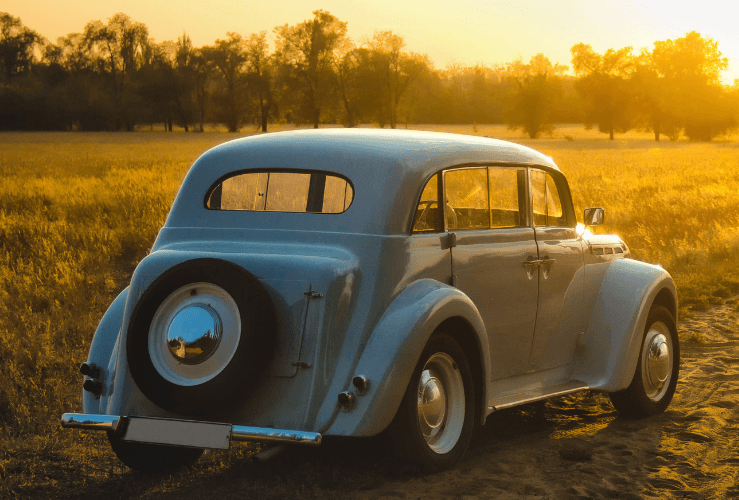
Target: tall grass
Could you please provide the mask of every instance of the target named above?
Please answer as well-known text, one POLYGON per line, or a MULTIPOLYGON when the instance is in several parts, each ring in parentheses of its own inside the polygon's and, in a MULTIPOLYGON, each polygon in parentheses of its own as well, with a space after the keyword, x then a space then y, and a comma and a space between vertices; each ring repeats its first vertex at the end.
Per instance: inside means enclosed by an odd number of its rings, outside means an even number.
MULTIPOLYGON (((145 255, 163 221, 189 165, 207 148, 233 137, 225 134, 183 134, 137 133, 133 134, 0 134, 0 439, 43 434, 57 428, 60 413, 78 409, 81 378, 76 364, 85 359, 96 325, 114 296, 125 287, 135 264, 145 255)), ((703 308, 739 290, 739 275, 734 262, 739 248, 739 143, 727 141, 718 144, 654 143, 641 136, 610 142, 589 132, 566 130, 567 139, 520 140, 502 127, 479 126, 479 135, 508 136, 551 155, 569 178, 578 213, 588 206, 606 206, 607 225, 600 231, 617 233, 625 239, 636 258, 662 265, 675 276, 684 306, 703 308)), ((472 132, 471 128, 449 127, 451 131, 472 132)))
POLYGON ((136 262, 145 255, 165 217, 180 183, 193 160, 203 151, 229 137, 222 135, 170 140, 163 135, 65 134, 7 134, 0 137, 0 314, 0 430, 11 435, 44 434, 58 421, 60 412, 76 409, 81 379, 76 367, 84 358, 97 323, 114 296, 123 288, 136 262))

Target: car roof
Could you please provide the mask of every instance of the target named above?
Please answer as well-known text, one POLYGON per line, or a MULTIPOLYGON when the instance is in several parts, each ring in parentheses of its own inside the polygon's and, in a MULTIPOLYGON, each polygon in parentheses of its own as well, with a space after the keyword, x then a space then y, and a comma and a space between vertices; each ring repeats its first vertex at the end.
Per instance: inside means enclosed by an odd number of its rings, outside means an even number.
POLYGON ((445 133, 402 130, 336 128, 270 133, 237 139, 215 147, 203 154, 189 170, 165 225, 172 227, 245 227, 265 229, 305 229, 373 234, 407 234, 415 202, 427 179, 442 169, 465 164, 486 163, 535 164, 559 171, 550 157, 527 147, 508 142, 484 137, 445 133), (320 170, 338 173, 349 179, 354 187, 354 202, 344 214, 292 214, 268 212, 219 212, 204 209, 204 199, 209 189, 219 179, 242 170, 271 169, 320 170))

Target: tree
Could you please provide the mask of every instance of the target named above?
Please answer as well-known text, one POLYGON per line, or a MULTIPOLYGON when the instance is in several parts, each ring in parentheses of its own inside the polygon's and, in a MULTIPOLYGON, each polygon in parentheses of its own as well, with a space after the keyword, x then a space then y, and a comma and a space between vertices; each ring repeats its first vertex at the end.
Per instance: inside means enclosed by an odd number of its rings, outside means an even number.
POLYGON ((726 89, 721 85, 720 73, 728 67, 728 59, 724 57, 718 49, 718 43, 710 38, 705 38, 693 31, 678 39, 655 42, 650 58, 655 71, 661 81, 664 94, 667 100, 666 106, 684 129, 687 136, 692 140, 708 140, 736 125, 735 117, 728 106, 729 96, 726 89))
POLYGON ((628 79, 634 67, 634 58, 632 54, 632 47, 627 47, 617 50, 609 49, 602 55, 595 53, 590 45, 581 43, 571 47, 573 69, 579 78, 577 85, 578 90, 587 100, 586 126, 597 125, 600 132, 609 132, 609 140, 613 140, 615 131, 624 132, 631 128, 632 124, 631 107, 632 94, 628 79))
POLYGON ((273 85, 273 63, 268 53, 268 44, 266 40, 266 32, 263 31, 258 34, 252 34, 246 41, 246 58, 248 65, 248 76, 253 97, 256 101, 257 107, 259 111, 259 119, 262 132, 267 132, 268 122, 270 113, 274 106, 273 85))
POLYGON ((531 139, 538 137, 542 132, 549 133, 554 130, 552 119, 557 108, 557 100, 561 94, 561 87, 558 79, 567 71, 568 67, 558 64, 553 64, 541 52, 530 59, 529 65, 520 60, 508 64, 503 77, 513 82, 511 104, 506 115, 508 126, 512 129, 520 128, 527 132, 531 139))
POLYGON ((246 88, 246 64, 247 59, 246 44, 241 35, 229 31, 227 40, 216 40, 214 46, 203 48, 203 54, 218 73, 225 88, 214 97, 218 108, 216 112, 219 119, 228 128, 229 132, 237 132, 243 123, 247 101, 245 94, 246 88))
POLYGON ((194 82, 196 97, 196 105, 199 125, 198 132, 204 132, 204 124, 209 95, 208 84, 211 78, 211 64, 203 48, 193 50, 190 56, 190 66, 194 82))
POLYGON ((29 71, 34 60, 34 49, 43 45, 44 39, 36 32, 24 26, 20 19, 4 12, 0 12, 0 70, 4 83, 9 84, 12 78, 29 71))
POLYGON ((374 32, 373 40, 366 42, 370 49, 375 71, 383 85, 385 106, 389 113, 389 121, 391 128, 396 128, 397 120, 397 110, 400 99, 414 81, 432 66, 427 56, 413 53, 407 53, 402 50, 405 44, 402 38, 391 31, 374 32))
POLYGON ((335 52, 346 39, 347 23, 340 21, 328 12, 321 10, 313 11, 314 18, 294 26, 285 25, 274 29, 276 36, 276 57, 283 72, 283 79, 288 87, 293 87, 300 99, 299 106, 317 129, 320 122, 322 110, 329 105, 335 89, 335 75, 334 70, 335 52))
POLYGON ((114 111, 112 127, 118 131, 123 125, 128 130, 133 130, 137 108, 136 95, 129 87, 135 73, 146 63, 151 60, 152 51, 148 36, 148 29, 144 24, 132 21, 130 17, 121 12, 112 17, 106 25, 99 21, 89 22, 85 28, 84 35, 88 49, 98 71, 109 77, 109 83, 113 99, 114 111))

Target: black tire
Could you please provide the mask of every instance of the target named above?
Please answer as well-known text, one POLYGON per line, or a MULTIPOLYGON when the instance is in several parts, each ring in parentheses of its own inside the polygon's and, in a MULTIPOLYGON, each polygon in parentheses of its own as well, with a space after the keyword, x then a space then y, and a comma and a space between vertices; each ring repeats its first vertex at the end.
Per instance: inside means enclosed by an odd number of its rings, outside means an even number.
POLYGON ((157 473, 170 472, 194 464, 200 457, 204 450, 196 448, 178 447, 162 445, 123 441, 117 436, 109 432, 108 437, 112 450, 121 462, 131 469, 143 473, 157 473))
MULTIPOLYGON (((673 398, 678 379, 680 359, 680 349, 678 336, 674 318, 666 308, 655 304, 648 315, 636 370, 630 385, 627 389, 609 394, 612 403, 621 416, 632 418, 640 418, 659 414, 667 408, 673 398), (659 358, 649 357, 650 353, 645 351, 650 345, 661 344, 660 339, 654 340, 654 335, 663 335, 669 343, 667 347, 671 365, 663 369, 669 378, 664 380, 661 386, 650 381, 649 371, 645 367, 659 358)), ((656 374, 660 370, 652 370, 655 374, 652 379, 659 380, 656 374)))
POLYGON ((449 335, 442 333, 435 333, 428 342, 414 371, 398 411, 391 425, 390 436, 397 451, 402 457, 411 459, 427 470, 432 472, 450 468, 459 462, 468 448, 474 427, 477 407, 472 374, 466 356, 457 342, 449 335), (445 393, 445 406, 443 419, 439 420, 432 404, 429 404, 431 418, 427 417, 423 418, 425 424, 421 423, 419 400, 434 389, 428 383, 422 388, 422 378, 429 374, 434 375, 434 379, 440 381, 445 393), (449 404, 453 398, 460 404, 454 405, 449 404), (435 424, 440 421, 439 426, 428 425, 429 420, 435 424), (461 393, 464 397, 464 403, 459 401, 461 393), (437 432, 436 436, 426 436, 437 432))
POLYGON ((275 315, 271 299, 257 278, 239 266, 226 261, 206 258, 186 261, 166 271, 149 286, 136 305, 129 324, 126 347, 128 364, 131 375, 141 392, 154 403, 164 409, 181 415, 200 416, 228 410, 243 402, 264 371, 273 351, 275 335, 275 315), (214 378, 195 385, 181 385, 165 378, 154 365, 149 348, 150 328, 158 309, 170 295, 184 287, 194 283, 203 283, 215 285, 225 291, 237 306, 241 327, 238 342, 234 341, 233 354, 227 365, 214 378))

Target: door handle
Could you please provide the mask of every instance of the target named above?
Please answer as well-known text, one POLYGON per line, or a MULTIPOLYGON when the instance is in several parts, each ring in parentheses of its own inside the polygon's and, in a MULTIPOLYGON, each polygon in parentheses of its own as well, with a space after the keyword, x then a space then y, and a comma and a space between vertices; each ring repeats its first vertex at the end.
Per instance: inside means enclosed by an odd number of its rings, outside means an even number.
POLYGON ((541 262, 540 260, 530 257, 528 261, 523 261, 523 264, 526 270, 528 280, 533 280, 538 273, 534 267, 535 265, 537 269, 541 262))
POLYGON ((542 259, 538 262, 541 264, 550 264, 556 261, 554 260, 556 259, 547 258, 546 259, 542 259))

